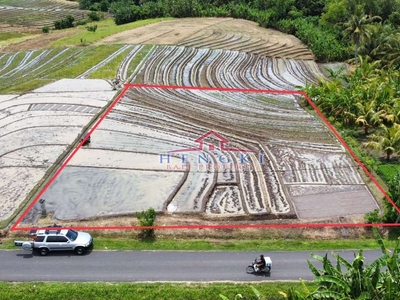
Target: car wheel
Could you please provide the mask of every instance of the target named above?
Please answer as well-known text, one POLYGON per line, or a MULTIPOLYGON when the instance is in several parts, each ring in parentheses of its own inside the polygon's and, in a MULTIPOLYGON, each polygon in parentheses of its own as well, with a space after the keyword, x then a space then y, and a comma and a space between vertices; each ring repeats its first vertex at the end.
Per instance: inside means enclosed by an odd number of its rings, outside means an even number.
POLYGON ((41 256, 45 256, 49 253, 49 249, 45 248, 41 248, 40 247, 39 252, 41 256))
POLYGON ((75 253, 78 255, 83 255, 85 251, 83 247, 78 247, 76 248, 75 249, 75 253))

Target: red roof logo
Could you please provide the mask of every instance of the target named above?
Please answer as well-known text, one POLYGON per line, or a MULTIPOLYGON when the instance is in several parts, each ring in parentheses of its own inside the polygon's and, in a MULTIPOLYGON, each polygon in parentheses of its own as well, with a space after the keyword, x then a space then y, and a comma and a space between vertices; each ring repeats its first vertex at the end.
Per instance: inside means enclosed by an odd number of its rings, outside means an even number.
POLYGON ((206 150, 212 151, 216 149, 214 144, 208 144, 208 149, 205 149, 205 139, 209 137, 213 137, 213 138, 218 140, 219 144, 219 148, 221 151, 236 152, 256 152, 252 150, 234 148, 226 147, 228 146, 224 145, 230 141, 220 134, 212 130, 211 130, 201 136, 194 141, 198 143, 198 147, 193 148, 189 148, 169 151, 170 153, 181 152, 201 151, 206 150))

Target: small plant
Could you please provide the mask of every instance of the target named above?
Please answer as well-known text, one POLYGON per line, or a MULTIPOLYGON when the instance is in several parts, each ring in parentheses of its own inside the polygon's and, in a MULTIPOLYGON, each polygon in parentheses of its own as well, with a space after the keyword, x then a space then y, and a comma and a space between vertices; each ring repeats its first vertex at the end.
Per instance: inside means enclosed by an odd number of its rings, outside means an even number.
POLYGON ((46 26, 42 27, 42 32, 45 33, 49 33, 50 31, 50 27, 49 26, 46 26))
MULTIPOLYGON (((154 226, 154 224, 156 216, 155 210, 153 208, 149 208, 148 210, 140 212, 138 212, 135 214, 138 219, 140 223, 140 226, 146 227, 150 226, 154 226)), ((142 238, 154 238, 155 232, 154 234, 154 229, 150 228, 145 228, 147 229, 142 229, 141 239, 142 238)))
POLYGON ((86 26, 86 29, 90 32, 94 32, 92 33, 96 32, 97 28, 97 27, 96 23, 95 25, 92 25, 86 26))
POLYGON ((75 24, 76 26, 85 25, 89 22, 85 19, 84 19, 77 21, 75 24))
POLYGON ((97 12, 93 11, 92 11, 87 14, 88 18, 92 21, 99 21, 101 17, 100 16, 97 12))

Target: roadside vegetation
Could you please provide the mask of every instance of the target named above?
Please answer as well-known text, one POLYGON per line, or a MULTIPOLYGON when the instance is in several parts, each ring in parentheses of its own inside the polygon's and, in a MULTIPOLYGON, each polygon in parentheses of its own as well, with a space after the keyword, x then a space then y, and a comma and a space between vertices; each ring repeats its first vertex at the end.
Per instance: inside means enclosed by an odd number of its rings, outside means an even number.
MULTIPOLYGON (((348 261, 335 252, 331 253, 337 262, 331 262, 327 255, 323 256, 312 254, 311 257, 320 262, 323 267, 319 271, 308 259, 308 264, 311 271, 315 276, 314 282, 318 287, 309 289, 302 280, 302 288, 298 289, 291 287, 285 292, 279 292, 285 299, 292 300, 337 299, 389 300, 400 299, 400 263, 399 259, 400 243, 400 237, 395 247, 392 252, 385 244, 375 227, 374 230, 377 241, 379 243, 382 255, 372 263, 368 265, 364 263, 365 258, 361 249, 356 255, 355 253, 353 261, 348 261)), ((261 292, 253 287, 253 291, 256 299, 272 299, 269 297, 263 297, 261 292)), ((241 294, 237 294, 233 299, 250 299, 241 294)), ((230 300, 229 296, 221 295, 222 300, 230 300)))
MULTIPOLYGON (((167 300, 189 299, 214 300, 221 299, 219 295, 223 294, 232 299, 239 293, 252 295, 252 286, 264 295, 268 295, 269 300, 285 299, 279 292, 284 291, 290 288, 301 288, 300 283, 288 282, 278 282, 245 284, 225 283, 68 283, 64 282, 60 283, 39 282, 21 283, 0 283, 0 284, 1 300, 7 300, 22 299, 27 300, 46 299, 51 300, 55 299, 60 300, 100 299, 115 300, 133 299, 138 300, 167 300)), ((312 283, 306 283, 307 288, 315 288, 316 285, 312 283)), ((248 299, 258 299, 249 297, 248 299)))
MULTIPOLYGON (((232 238, 224 237, 219 239, 204 237, 200 238, 163 235, 163 230, 155 230, 155 236, 150 239, 143 239, 139 232, 118 232, 118 237, 97 231, 91 233, 95 240, 95 250, 124 250, 128 251, 153 250, 173 250, 214 251, 263 251, 267 253, 275 251, 319 251, 349 249, 349 250, 360 249, 378 249, 380 244, 372 237, 361 239, 329 239, 325 240, 319 239, 314 240, 305 238, 281 239, 277 238, 263 239, 254 237, 248 238, 232 238)), ((14 241, 14 236, 1 240, 0 249, 6 249, 15 250, 14 241)), ((391 248, 395 246, 396 241, 392 239, 385 239, 385 244, 391 248)), ((18 235, 18 239, 23 238, 31 239, 29 237, 18 235)))

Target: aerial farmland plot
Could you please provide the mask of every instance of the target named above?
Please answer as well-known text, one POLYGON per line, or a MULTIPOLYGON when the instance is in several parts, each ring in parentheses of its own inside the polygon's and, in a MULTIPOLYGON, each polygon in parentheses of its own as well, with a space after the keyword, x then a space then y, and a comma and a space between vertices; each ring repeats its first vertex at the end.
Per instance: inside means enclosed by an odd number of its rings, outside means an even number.
MULTIPOLYGON (((250 33, 231 35, 220 21, 215 32, 211 26, 190 36, 186 35, 175 45, 154 45, 149 48, 142 44, 116 45, 93 64, 73 73, 73 78, 53 82, 24 95, 3 95, 0 99, 0 138, 3 146, 0 162, 4 184, 0 188, 4 208, 0 215, 0 220, 8 219, 25 200, 29 204, 15 226, 23 228, 57 222, 69 226, 129 226, 137 224, 134 214, 152 207, 161 215, 173 217, 169 225, 189 217, 221 224, 231 218, 240 222, 286 220, 304 223, 336 220, 340 217, 360 216, 379 207, 362 178, 357 164, 324 121, 299 105, 305 98, 297 91, 307 83, 317 83, 323 73, 309 51, 293 43, 292 51, 283 51, 284 43, 270 47, 252 40, 247 49, 250 33), (117 57, 121 60, 115 76, 126 86, 117 91, 111 82, 100 79, 87 79, 117 57), (87 145, 76 148, 78 138, 86 130, 91 130, 91 142, 87 145), (139 63, 131 64, 135 56, 145 49, 147 54, 139 63), (211 46, 210 37, 216 32, 224 32, 211 46), (28 199, 36 184, 39 190, 28 199), (48 171, 57 162, 57 170, 48 171), (60 157, 67 162, 61 165, 60 157)), ((11 65, 12 55, 23 60, 26 54, 14 53, 0 57, 10 74, 18 74, 11 65)), ((71 55, 84 56, 84 48, 62 50, 71 55)), ((44 66, 42 79, 54 80, 56 76, 44 66)), ((47 62, 52 56, 34 52, 37 61, 47 62), (41 54, 49 58, 40 59, 41 54)))

